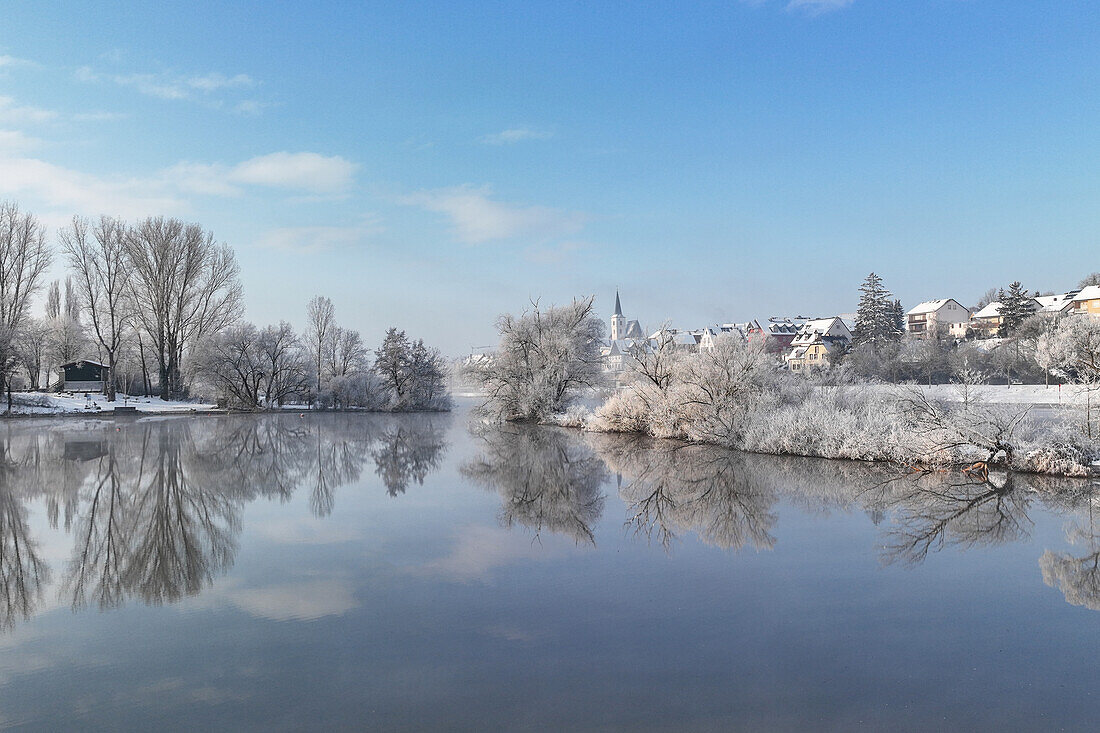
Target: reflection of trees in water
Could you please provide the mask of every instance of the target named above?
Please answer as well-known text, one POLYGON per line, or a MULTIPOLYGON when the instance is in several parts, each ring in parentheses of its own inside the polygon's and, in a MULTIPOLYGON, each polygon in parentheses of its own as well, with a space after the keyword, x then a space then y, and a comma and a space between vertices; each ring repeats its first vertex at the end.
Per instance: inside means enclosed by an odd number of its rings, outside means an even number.
POLYGON ((1032 497, 1023 481, 1011 476, 988 482, 980 482, 950 474, 917 474, 897 478, 861 495, 862 502, 870 509, 888 514, 893 520, 885 529, 883 558, 885 562, 921 563, 932 552, 948 546, 967 548, 1000 544, 1026 539, 1033 524, 1027 513, 1032 497))
POLYGON ((18 621, 30 618, 41 599, 43 585, 48 582, 49 569, 39 556, 36 542, 30 536, 27 523, 27 511, 22 501, 13 494, 10 485, 10 468, 6 465, 0 468, 0 596, 0 630, 11 629, 18 621))
POLYGON ((1044 582, 1050 587, 1060 589, 1068 603, 1100 611, 1100 518, 1097 506, 1100 501, 1100 485, 1089 484, 1074 492, 1066 492, 1059 496, 1062 504, 1077 515, 1066 527, 1066 535, 1069 542, 1083 548, 1085 552, 1055 552, 1047 549, 1040 558, 1039 563, 1044 582))
POLYGON ((420 422, 401 423, 383 432, 371 454, 376 466, 375 471, 382 481, 391 497, 405 491, 412 481, 422 486, 426 476, 439 468, 445 453, 446 444, 443 431, 436 427, 433 420, 427 419, 420 422))
POLYGON ((44 498, 51 525, 56 527, 60 507, 64 507, 66 529, 73 531, 74 547, 62 581, 62 592, 76 608, 91 603, 107 609, 134 597, 153 604, 172 602, 202 590, 233 564, 243 504, 260 497, 288 500, 299 487, 309 487, 311 508, 318 516, 330 513, 336 488, 358 479, 367 465, 374 465, 389 487, 419 483, 438 466, 444 449, 444 418, 429 416, 322 415, 303 419, 291 414, 115 423, 95 420, 74 430, 71 424, 43 423, 43 429, 8 430, 0 438, 0 587, 4 600, 0 624, 8 626, 32 614, 48 576, 48 567, 40 560, 28 527, 25 500, 44 498))
POLYGON ((571 537, 578 543, 595 543, 592 527, 602 514, 605 498, 600 488, 608 476, 606 467, 575 433, 564 430, 521 425, 511 425, 482 432, 479 436, 483 442, 481 454, 461 467, 464 476, 502 496, 500 520, 503 526, 511 527, 518 523, 533 530, 537 536, 544 529, 571 537))
POLYGON ((119 605, 128 597, 137 597, 150 604, 162 604, 199 592, 232 563, 236 547, 241 500, 221 482, 209 480, 213 477, 196 449, 190 422, 170 421, 159 424, 138 424, 130 427, 99 461, 76 531, 76 541, 63 588, 76 608, 92 600, 102 608, 119 605))
POLYGON ((769 474, 759 470, 758 457, 712 446, 686 444, 621 435, 593 436, 592 441, 598 453, 618 476, 628 482, 620 486, 620 494, 627 506, 627 523, 637 534, 656 539, 668 549, 679 533, 693 531, 705 542, 726 549, 739 549, 749 544, 758 549, 772 549, 776 541, 770 532, 778 517, 773 509, 778 494, 769 474))

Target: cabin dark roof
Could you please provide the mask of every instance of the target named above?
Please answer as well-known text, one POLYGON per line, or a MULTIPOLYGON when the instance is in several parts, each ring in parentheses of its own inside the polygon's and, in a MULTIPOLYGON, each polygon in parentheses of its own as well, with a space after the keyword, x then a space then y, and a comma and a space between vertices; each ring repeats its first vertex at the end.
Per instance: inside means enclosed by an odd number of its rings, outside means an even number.
POLYGON ((78 360, 62 364, 59 368, 63 369, 71 367, 92 366, 97 366, 103 368, 108 368, 108 365, 96 361, 94 360, 86 359, 84 360, 78 360))

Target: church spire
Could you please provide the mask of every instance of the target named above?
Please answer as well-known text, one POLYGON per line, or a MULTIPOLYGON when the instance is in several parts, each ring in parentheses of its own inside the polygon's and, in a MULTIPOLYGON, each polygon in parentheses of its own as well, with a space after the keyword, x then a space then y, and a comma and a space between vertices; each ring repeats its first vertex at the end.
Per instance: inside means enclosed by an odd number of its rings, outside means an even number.
POLYGON ((620 303, 618 290, 616 292, 615 309, 613 315, 619 316, 623 315, 620 303))

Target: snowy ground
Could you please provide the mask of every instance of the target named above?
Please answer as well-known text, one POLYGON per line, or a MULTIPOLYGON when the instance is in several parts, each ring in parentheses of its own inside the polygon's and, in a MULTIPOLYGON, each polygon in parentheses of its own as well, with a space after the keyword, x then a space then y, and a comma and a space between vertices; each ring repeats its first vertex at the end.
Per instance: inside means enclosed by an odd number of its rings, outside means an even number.
MULTIPOLYGON (((1077 385, 978 385, 970 388, 972 398, 986 403, 1007 404, 1028 404, 1054 407, 1084 405, 1086 401, 1085 392, 1077 385)), ((917 387, 934 399, 949 401, 962 401, 962 394, 959 385, 934 385, 930 386, 906 385, 900 387, 892 385, 865 386, 864 389, 895 390, 917 387)), ((1094 403, 1100 398, 1100 394, 1093 394, 1094 403)))
POLYGON ((112 413, 116 406, 132 406, 140 414, 182 414, 215 409, 216 405, 205 403, 174 401, 165 401, 155 397, 129 397, 119 394, 115 403, 108 403, 105 394, 61 393, 14 393, 12 413, 26 415, 47 415, 112 413))

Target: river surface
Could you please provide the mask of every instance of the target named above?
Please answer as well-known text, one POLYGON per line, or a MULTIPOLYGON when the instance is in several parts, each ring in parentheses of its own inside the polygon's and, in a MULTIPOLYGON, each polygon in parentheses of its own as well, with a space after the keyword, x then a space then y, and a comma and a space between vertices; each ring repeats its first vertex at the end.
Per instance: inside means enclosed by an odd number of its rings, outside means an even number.
POLYGON ((1100 720, 1100 487, 1088 482, 1017 477, 979 484, 944 475, 914 477, 863 464, 742 455, 714 448, 545 428, 477 426, 464 404, 454 414, 401 416, 310 414, 121 420, 11 420, 0 425, 0 726, 32 730, 763 730, 1096 730, 1100 720))

